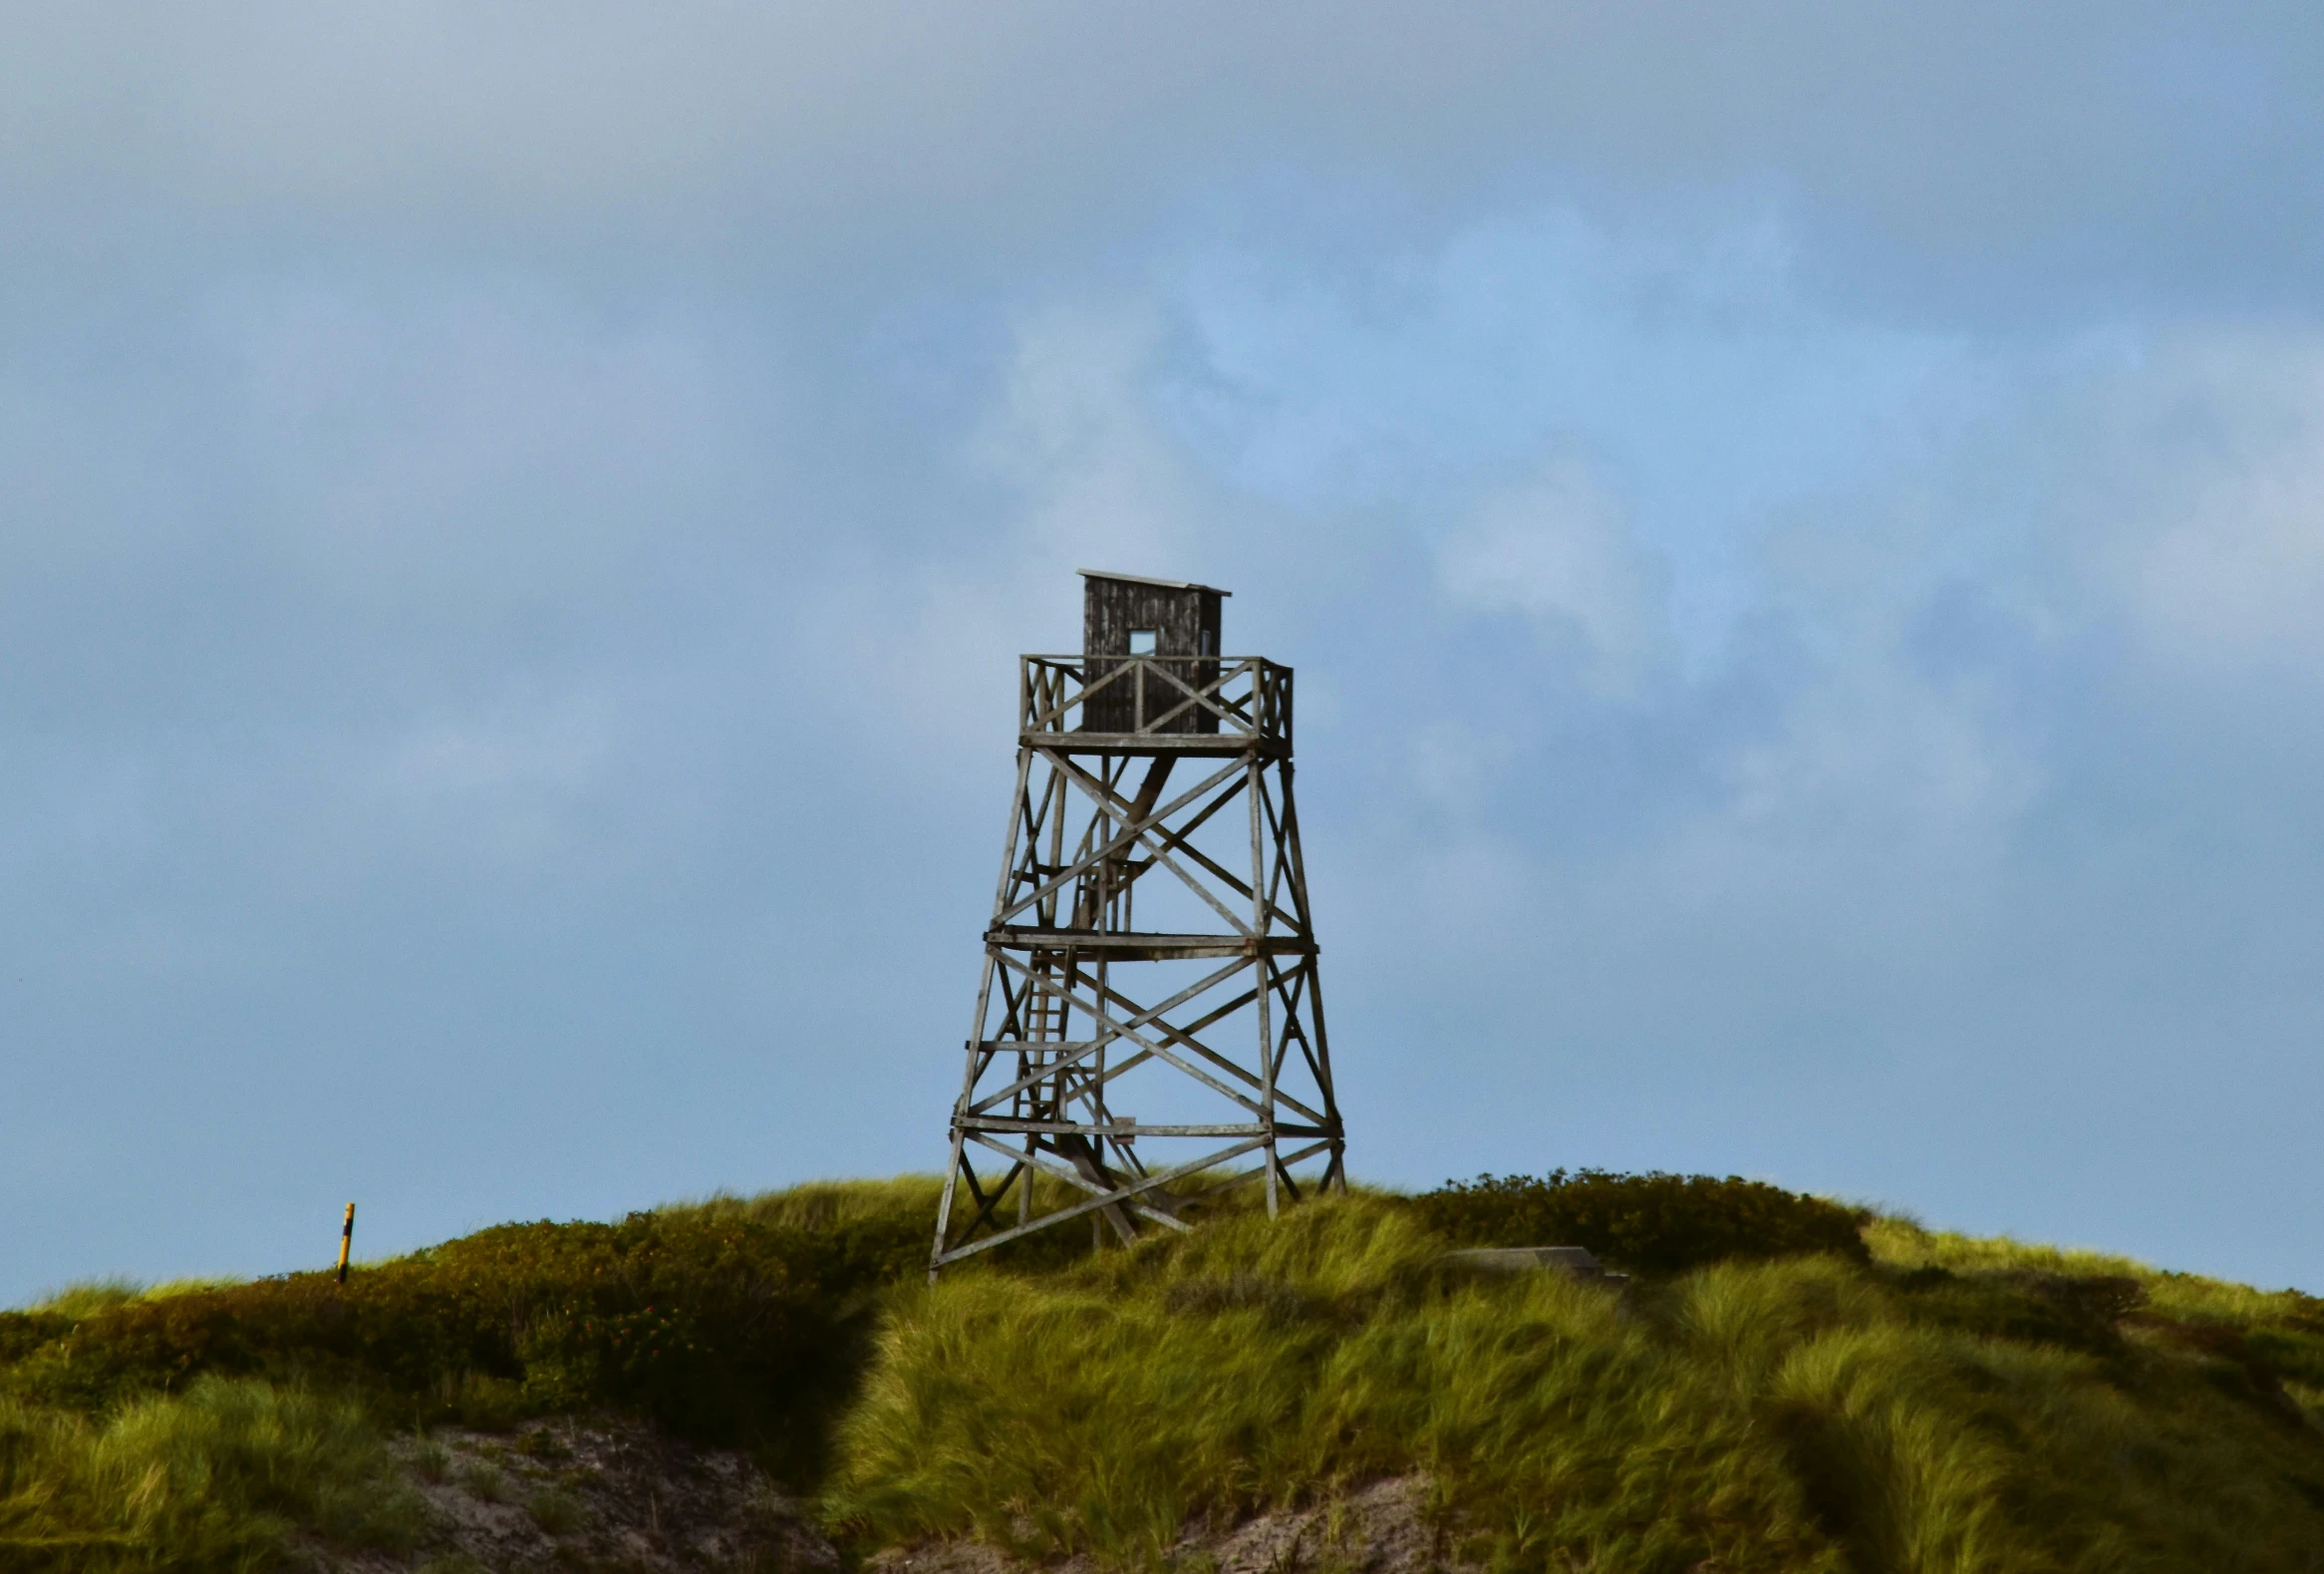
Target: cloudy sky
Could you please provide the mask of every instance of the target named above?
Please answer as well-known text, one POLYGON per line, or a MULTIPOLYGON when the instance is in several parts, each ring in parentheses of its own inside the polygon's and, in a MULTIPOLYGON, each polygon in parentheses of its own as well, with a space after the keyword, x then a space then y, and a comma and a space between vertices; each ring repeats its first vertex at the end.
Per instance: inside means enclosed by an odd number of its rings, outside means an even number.
POLYGON ((2114 1248, 2173 1265, 2324 1291, 2314 1217, 2324 1025, 2324 24, 2312 5, 1087 3, 358 3, 9 7, 0 30, 0 1304, 82 1277, 277 1271, 327 1261, 349 1197, 377 1254, 512 1217, 601 1217, 691 1194, 938 1165, 1011 782, 1014 655, 1075 643, 1081 563, 1231 587, 1227 643, 1299 668, 1303 812, 1354 1169, 1388 1184, 1582 1164, 1743 1174, 1909 1209, 1933 1224, 2114 1248))

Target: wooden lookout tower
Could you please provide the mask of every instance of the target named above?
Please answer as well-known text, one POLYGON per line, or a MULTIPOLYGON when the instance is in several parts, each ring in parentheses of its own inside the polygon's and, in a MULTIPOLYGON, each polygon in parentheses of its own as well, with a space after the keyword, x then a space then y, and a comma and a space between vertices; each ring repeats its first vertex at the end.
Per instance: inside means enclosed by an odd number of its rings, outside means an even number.
POLYGON ((1258 1180, 1270 1214, 1307 1187, 1344 1189, 1343 1132, 1332 1084, 1293 788, 1293 671, 1260 658, 1221 655, 1221 589, 1084 569, 1084 648, 1080 655, 1021 657, 1017 784, 951 1143, 931 1270, 1030 1232, 1087 1215, 1126 1242, 1144 1225, 1184 1228, 1180 1213, 1199 1197, 1258 1180), (1321 1169, 1295 1180, 1293 1167, 1315 1159, 1321 1169))

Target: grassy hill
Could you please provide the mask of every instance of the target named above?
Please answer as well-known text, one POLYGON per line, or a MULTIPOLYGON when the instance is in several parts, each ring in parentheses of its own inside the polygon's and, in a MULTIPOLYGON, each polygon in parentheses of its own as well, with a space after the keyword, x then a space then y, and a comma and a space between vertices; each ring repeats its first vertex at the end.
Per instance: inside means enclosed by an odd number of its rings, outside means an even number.
POLYGON ((1189 1234, 1101 1252, 1066 1230, 923 1285, 934 1181, 847 1182, 663 1209, 610 1224, 511 1224, 357 1271, 343 1288, 321 1273, 238 1284, 83 1288, 0 1318, 0 1569, 269 1569, 315 1546, 408 1553, 426 1528, 395 1441, 437 1427, 503 1428, 542 1416, 637 1416, 674 1437, 746 1450, 815 1509, 850 1556, 923 1540, 974 1539, 1036 1562, 1087 1553, 1102 1567, 1168 1564, 1185 1525, 1340 1498, 1386 1476, 1422 1481, 1447 1560, 1509 1570, 1662 1571, 2309 1570, 2324 1566, 2324 1304, 2084 1254, 1951 1236, 1739 1181, 1580 1175, 1308 1203, 1274 1223, 1224 1204, 1189 1234), (1630 1281, 1481 1275, 1445 1260, 1448 1246, 1589 1244, 1630 1281))

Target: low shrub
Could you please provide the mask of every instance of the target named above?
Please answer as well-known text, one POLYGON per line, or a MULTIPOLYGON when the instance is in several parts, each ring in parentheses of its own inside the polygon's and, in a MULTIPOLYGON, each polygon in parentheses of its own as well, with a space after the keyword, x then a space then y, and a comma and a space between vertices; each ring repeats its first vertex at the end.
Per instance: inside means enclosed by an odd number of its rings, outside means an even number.
POLYGON ((174 1391, 201 1374, 290 1378, 360 1392, 386 1417, 502 1425, 524 1415, 607 1407, 635 1411, 702 1441, 766 1445, 796 1455, 819 1430, 814 1419, 845 1399, 879 1286, 926 1261, 923 1221, 874 1215, 815 1230, 710 1211, 634 1214, 617 1224, 520 1224, 497 1227, 391 1263, 357 1270, 344 1286, 322 1272, 106 1304, 77 1319, 46 1311, 0 1317, 0 1393, 93 1416, 141 1394, 174 1391))
POLYGON ((1543 1177, 1481 1175, 1475 1182, 1453 1182, 1413 1200, 1429 1228, 1459 1246, 1575 1245, 1585 1247, 1610 1265, 1642 1274, 1677 1274, 1720 1261, 1763 1259, 1828 1252, 1857 1261, 1870 1260, 1857 1210, 1740 1177, 1681 1176, 1656 1172, 1640 1175, 1558 1169, 1543 1177))

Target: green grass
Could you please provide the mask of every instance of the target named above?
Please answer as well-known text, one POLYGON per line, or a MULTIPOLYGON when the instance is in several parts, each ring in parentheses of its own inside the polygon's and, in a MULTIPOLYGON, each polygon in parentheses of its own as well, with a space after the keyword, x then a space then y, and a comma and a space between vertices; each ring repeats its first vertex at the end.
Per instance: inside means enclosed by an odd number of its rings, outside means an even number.
POLYGON ((279 1563, 292 1527, 350 1546, 394 1539, 414 1507, 382 1484, 388 1433, 442 1419, 493 1427, 530 1415, 608 1410, 640 1414, 697 1440, 746 1446, 795 1484, 816 1478, 832 1419, 851 1395, 888 1282, 925 1262, 928 1215, 910 1184, 816 1188, 815 1197, 680 1207, 608 1224, 506 1225, 353 1273, 345 1286, 323 1272, 242 1283, 188 1282, 142 1291, 121 1283, 78 1286, 0 1318, 0 1568, 257 1570, 279 1563))
POLYGON ((2246 1327, 2324 1319, 2324 1302, 2295 1290, 2267 1291, 2179 1272, 2164 1271, 2119 1255, 2022 1243, 2006 1237, 1974 1237, 1931 1231, 1906 1219, 1876 1215, 1864 1228, 1865 1241, 1877 1260, 1904 1268, 1938 1267, 1954 1273, 2040 1273, 2079 1277, 2124 1277, 2138 1282, 2151 1306, 2172 1316, 2206 1319, 2246 1327))
MULTIPOLYGON (((1369 1476, 1425 1469, 1496 1567, 1621 1571, 2141 1570, 2311 1569, 2324 1555, 2324 1438, 2212 1325, 2155 1315, 2141 1339, 2054 1303, 2055 1280, 1968 1279, 1929 1260, 1864 1265, 1831 1255, 1723 1265, 1622 1290, 1546 1276, 1494 1281, 1445 1274, 1436 1261, 1444 1242, 1394 1201, 1360 1198, 1305 1208, 1276 1225, 1240 1218, 1048 1276, 968 1278, 901 1295, 865 1396, 846 1420, 829 1509, 865 1544, 967 1534, 1039 1557, 1086 1551, 1115 1566, 1155 1565, 1189 1518, 1300 1500, 1369 1476)), ((2245 1304, 2227 1288, 2182 1284, 2180 1311, 2245 1304)), ((1995 1247, 1992 1270, 2067 1277, 2072 1260, 2040 1267, 1995 1247)))
MULTIPOLYGON (((632 1412, 697 1440, 742 1444, 822 1506, 854 1551, 934 1536, 972 1535, 1034 1557, 1086 1551, 1104 1568, 1154 1569, 1188 1521, 1312 1500, 1377 1476, 1424 1470, 1471 1553, 1505 1570, 1855 1574, 2324 1569, 2324 1302, 2160 1271, 2118 1258, 1955 1236, 1735 1180, 1580 1175, 1310 1203, 1270 1224, 1247 1198, 1216 1201, 1192 1233, 1094 1252, 1088 1231, 1053 1230, 922 1284, 938 1182, 919 1175, 684 1203, 612 1224, 508 1225, 353 1274, 167 1286, 84 1285, 0 1319, 0 1568, 257 1570, 279 1566, 295 1532, 349 1546, 406 1544, 418 1509, 388 1474, 385 1436, 438 1419, 494 1424, 541 1413, 632 1412), (1449 1244, 1547 1244, 1546 1230, 1640 1271, 1627 1287, 1449 1270, 1449 1244)), ((544 1526, 575 1523, 577 1503, 526 1500, 544 1526)))
POLYGON ((923 1255, 931 1234, 944 1179, 940 1175, 909 1174, 885 1179, 838 1179, 815 1181, 746 1198, 724 1193, 696 1202, 667 1205, 656 1211, 665 1217, 739 1218, 760 1224, 820 1233, 850 1227, 916 1229, 922 1237, 923 1255))
POLYGON ((0 1568, 105 1572, 152 1568, 253 1571, 276 1566, 299 1526, 348 1546, 403 1549, 419 1526, 419 1504, 391 1478, 382 1439, 358 1405, 256 1380, 198 1379, 181 1395, 146 1395, 125 1403, 103 1417, 0 1400, 0 1568))

